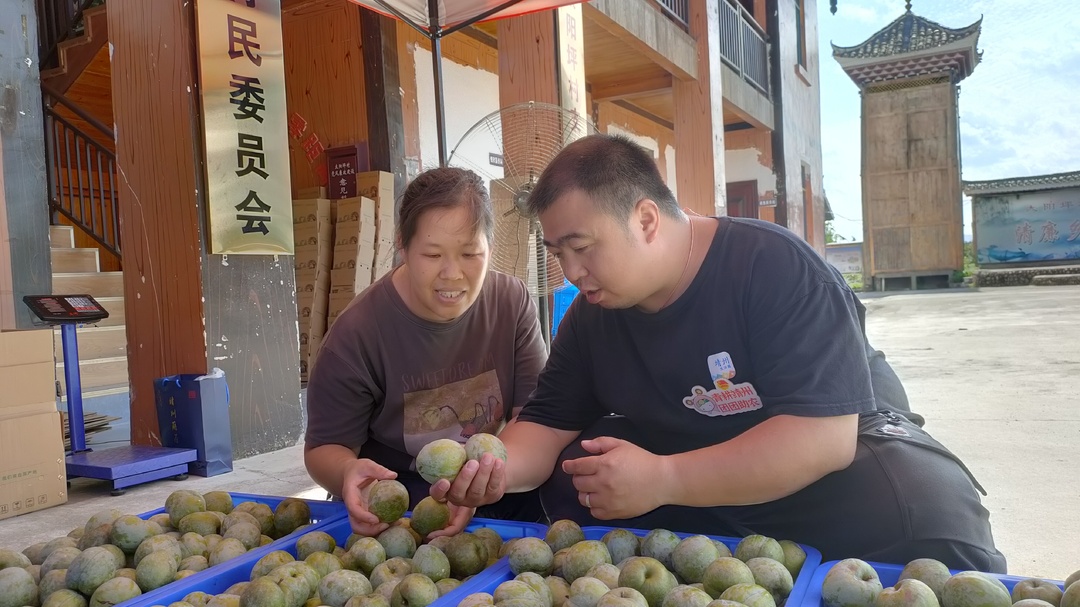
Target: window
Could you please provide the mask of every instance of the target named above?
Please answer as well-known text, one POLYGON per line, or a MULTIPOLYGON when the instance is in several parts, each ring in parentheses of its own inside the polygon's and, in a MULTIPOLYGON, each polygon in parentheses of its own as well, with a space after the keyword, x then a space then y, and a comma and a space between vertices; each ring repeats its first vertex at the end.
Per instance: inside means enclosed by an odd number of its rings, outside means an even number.
POLYGON ((806 66, 806 36, 805 13, 805 0, 795 0, 796 25, 797 31, 797 64, 805 68, 806 66))

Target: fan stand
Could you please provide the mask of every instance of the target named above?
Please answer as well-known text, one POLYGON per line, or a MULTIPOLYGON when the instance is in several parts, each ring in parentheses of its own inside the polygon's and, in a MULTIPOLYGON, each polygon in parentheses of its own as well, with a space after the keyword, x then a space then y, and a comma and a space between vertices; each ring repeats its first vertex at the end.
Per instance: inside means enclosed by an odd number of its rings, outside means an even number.
POLYGON ((537 281, 538 305, 538 310, 543 338, 546 346, 550 351, 551 337, 551 324, 549 300, 549 295, 546 288, 548 279, 547 258, 545 246, 542 240, 538 238, 536 242, 537 281))

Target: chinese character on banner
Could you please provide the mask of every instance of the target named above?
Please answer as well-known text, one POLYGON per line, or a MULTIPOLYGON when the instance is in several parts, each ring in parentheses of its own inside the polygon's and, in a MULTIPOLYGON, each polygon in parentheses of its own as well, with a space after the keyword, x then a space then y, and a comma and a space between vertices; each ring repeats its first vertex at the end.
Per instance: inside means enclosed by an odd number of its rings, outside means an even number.
POLYGON ((242 133, 238 133, 237 165, 240 170, 236 171, 237 176, 241 177, 253 172, 265 179, 269 176, 265 169, 265 155, 263 152, 263 139, 259 136, 249 135, 242 133))
POLYGON ((1056 206, 1054 202, 1046 202, 1048 203, 1044 203, 1044 205, 1043 210, 1048 211, 1053 211, 1055 207, 1056 206))
POLYGON ((1033 235, 1034 231, 1029 222, 1025 221, 1024 223, 1016 228, 1016 242, 1019 244, 1032 244, 1033 235))
POLYGON ((324 147, 316 134, 313 134, 301 144, 304 150, 308 161, 312 162, 324 151, 324 147))
POLYGON ((1080 236, 1080 220, 1076 220, 1070 224, 1070 234, 1067 240, 1071 242, 1077 240, 1080 236))
POLYGON ((566 16, 566 28, 568 36, 572 40, 577 40, 577 24, 576 19, 574 15, 568 13, 566 16))
POLYGON ((262 60, 261 56, 253 54, 252 50, 261 48, 259 43, 255 41, 256 35, 256 23, 233 15, 228 15, 229 55, 232 60, 246 54, 249 60, 256 66, 261 66, 262 60))
POLYGON ((261 123, 264 119, 258 112, 265 110, 263 92, 258 78, 254 78, 233 74, 229 85, 235 90, 230 91, 231 103, 238 106, 237 112, 232 115, 239 120, 252 118, 261 123))
POLYGON ((237 221, 246 222, 242 228, 243 234, 258 232, 265 235, 270 231, 265 223, 271 221, 272 217, 268 213, 271 207, 262 201, 255 191, 249 191, 246 199, 235 207, 237 211, 245 211, 248 213, 238 213, 236 216, 237 221), (255 215, 251 213, 265 213, 262 215, 255 215))
POLYGON ((1042 235, 1039 242, 1047 242, 1052 243, 1056 241, 1059 235, 1055 222, 1051 221, 1047 221, 1043 226, 1042 235))
POLYGON ((303 117, 296 113, 293 113, 288 120, 288 128, 290 137, 294 139, 300 139, 302 136, 308 125, 307 121, 303 117))

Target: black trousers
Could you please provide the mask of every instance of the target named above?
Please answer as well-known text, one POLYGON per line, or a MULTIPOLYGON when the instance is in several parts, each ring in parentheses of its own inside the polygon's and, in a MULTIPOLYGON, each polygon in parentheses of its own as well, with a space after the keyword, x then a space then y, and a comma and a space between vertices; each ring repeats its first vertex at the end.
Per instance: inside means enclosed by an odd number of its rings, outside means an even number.
POLYGON ((550 520, 571 519, 582 525, 618 526, 645 529, 665 528, 674 531, 733 537, 761 534, 778 540, 789 539, 818 549, 826 561, 852 557, 877 562, 904 564, 917 558, 936 558, 953 569, 1006 573, 1006 559, 994 546, 987 509, 982 505, 971 478, 955 457, 886 436, 860 435, 854 462, 846 469, 828 475, 799 492, 771 502, 749 506, 701 508, 665 506, 633 519, 598 521, 579 502, 571 477, 561 471, 561 461, 588 455, 580 446, 580 440, 606 435, 642 444, 640 435, 624 417, 604 417, 563 452, 552 477, 540 488, 541 500, 550 520))

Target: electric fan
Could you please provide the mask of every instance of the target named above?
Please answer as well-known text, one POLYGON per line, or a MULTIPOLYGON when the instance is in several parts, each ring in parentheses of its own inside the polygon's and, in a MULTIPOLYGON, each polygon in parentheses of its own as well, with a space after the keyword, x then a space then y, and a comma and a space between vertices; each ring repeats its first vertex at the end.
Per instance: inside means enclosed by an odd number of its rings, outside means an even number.
POLYGON ((550 339, 550 319, 548 296, 564 285, 564 277, 557 261, 545 248, 540 222, 528 213, 525 204, 543 170, 566 145, 577 139, 597 132, 595 126, 585 117, 556 105, 525 101, 493 112, 479 121, 465 133, 452 152, 448 164, 472 170, 487 181, 495 213, 495 235, 490 264, 491 269, 516 276, 525 282, 531 295, 537 297, 542 329, 546 340, 550 339), (502 157, 501 168, 490 161, 502 157), (476 160, 486 149, 488 153, 481 161, 476 160))

